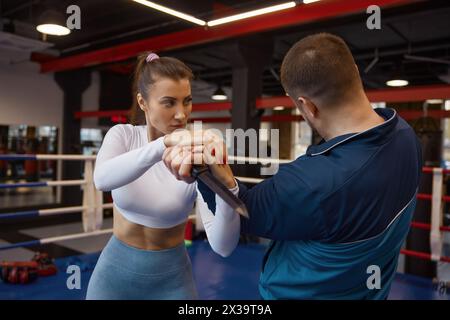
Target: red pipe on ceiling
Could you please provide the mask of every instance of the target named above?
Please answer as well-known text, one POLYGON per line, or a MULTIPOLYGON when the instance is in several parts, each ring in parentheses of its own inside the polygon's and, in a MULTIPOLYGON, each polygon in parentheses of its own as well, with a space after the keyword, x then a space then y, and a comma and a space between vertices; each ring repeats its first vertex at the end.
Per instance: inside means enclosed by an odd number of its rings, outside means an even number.
POLYGON ((371 102, 379 102, 383 101, 388 102, 403 102, 424 101, 428 99, 450 99, 450 85, 428 85, 426 86, 418 86, 398 88, 394 88, 374 90, 370 90, 366 92, 368 97, 371 102))
MULTIPOLYGON (((411 102, 424 101, 428 99, 450 99, 450 85, 433 85, 431 86, 422 86, 399 88, 393 88, 373 90, 366 91, 367 96, 371 102, 379 102, 381 101, 389 103, 402 102, 411 102)), ((285 96, 262 98, 257 99, 256 104, 257 109, 273 108, 277 106, 283 106, 289 108, 293 108, 293 102, 289 97, 285 96)), ((193 105, 193 112, 231 110, 232 106, 231 102, 224 102, 202 103, 193 105)), ((115 115, 127 115, 130 110, 110 110, 106 111, 75 112, 75 118, 79 119, 89 117, 109 117, 115 115)), ((406 120, 414 119, 423 115, 423 111, 418 110, 401 111, 401 114, 406 120)), ((440 110, 428 110, 428 116, 436 118, 446 118, 450 116, 450 111, 440 110)))
POLYGON ((366 12, 367 6, 376 5, 382 7, 399 6, 419 2, 424 0, 322 0, 322 1, 306 5, 299 5, 291 9, 251 18, 237 22, 210 28, 199 27, 136 41, 107 48, 56 59, 41 64, 41 72, 57 72, 87 67, 104 63, 110 63, 133 58, 141 52, 150 50, 159 52, 208 43, 245 35, 264 32, 281 28, 304 24, 340 16, 366 12))
MULTIPOLYGON (((428 85, 424 86, 416 86, 397 88, 389 88, 370 90, 366 90, 366 94, 370 102, 385 102, 389 103, 402 102, 411 102, 424 101, 428 99, 450 99, 450 85, 428 85)), ((258 99, 255 106, 259 109, 268 108, 272 108, 277 105, 288 107, 293 107, 293 102, 289 97, 285 96, 278 96, 280 97, 262 98, 258 99)))
MULTIPOLYGON (((261 122, 284 122, 303 121, 303 117, 299 115, 272 115, 270 116, 261 116, 261 122)), ((189 122, 202 121, 200 122, 207 123, 230 123, 231 121, 231 117, 204 117, 200 118, 193 118, 189 119, 189 122)))
MULTIPOLYGON (((128 110, 115 110, 117 111, 100 112, 94 113, 96 112, 79 112, 75 113, 75 119, 87 118, 91 117, 97 118, 120 117, 117 119, 122 119, 121 117, 128 115, 128 110)), ((303 121, 303 118, 299 115, 273 115, 269 116, 262 116, 261 119, 262 122, 288 122, 303 121)), ((200 121, 206 123, 231 123, 231 117, 199 117, 197 118, 191 118, 188 122, 200 121)), ((423 111, 413 110, 399 110, 398 112, 401 117, 406 120, 412 120, 420 118, 424 116, 423 111)), ((432 118, 439 119, 446 118, 450 118, 450 111, 440 110, 430 110, 427 115, 432 118)))

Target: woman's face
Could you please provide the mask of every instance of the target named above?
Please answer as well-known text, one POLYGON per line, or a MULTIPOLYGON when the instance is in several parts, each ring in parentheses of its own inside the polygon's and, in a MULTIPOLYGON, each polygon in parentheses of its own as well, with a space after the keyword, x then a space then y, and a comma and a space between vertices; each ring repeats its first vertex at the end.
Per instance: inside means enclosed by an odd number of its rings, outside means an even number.
POLYGON ((185 128, 188 119, 192 110, 192 101, 190 81, 187 79, 175 80, 167 78, 158 78, 155 82, 148 90, 148 98, 146 101, 139 92, 137 98, 140 107, 145 113, 147 125, 152 127, 163 134, 168 134, 177 129, 185 128))

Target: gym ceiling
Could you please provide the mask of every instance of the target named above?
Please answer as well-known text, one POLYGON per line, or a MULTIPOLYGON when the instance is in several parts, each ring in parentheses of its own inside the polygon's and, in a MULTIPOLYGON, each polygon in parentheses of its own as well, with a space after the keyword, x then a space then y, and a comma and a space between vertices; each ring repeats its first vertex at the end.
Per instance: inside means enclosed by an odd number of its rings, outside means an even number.
MULTIPOLYGON (((360 70, 366 89, 386 89, 386 81, 396 72, 407 78, 411 86, 434 85, 450 85, 450 0, 419 1, 413 0, 384 0, 380 1, 350 0, 324 0, 309 4, 298 3, 295 8, 210 28, 202 27, 155 10, 129 0, 0 0, 3 31, 42 41, 42 35, 35 30, 40 14, 50 7, 65 14, 65 8, 74 3, 81 8, 81 30, 73 30, 71 34, 62 37, 48 36, 46 40, 54 45, 43 54, 32 54, 31 59, 41 64, 41 72, 56 72, 84 68, 105 69, 124 74, 130 73, 137 53, 146 50, 152 50, 167 56, 175 56, 185 62, 192 68, 197 79, 214 85, 231 86, 232 69, 227 57, 227 47, 238 38, 256 34, 270 40, 274 44, 271 64, 266 66, 263 79, 263 96, 280 96, 284 93, 278 78, 281 61, 289 48, 299 39, 308 34, 324 31, 336 34, 344 38, 350 47, 360 70), (381 30, 370 30, 365 26, 368 15, 365 9, 371 4, 378 4, 381 8, 381 30)), ((160 3, 168 7, 191 15, 206 21, 285 2, 280 1, 228 0, 167 0, 160 3)))

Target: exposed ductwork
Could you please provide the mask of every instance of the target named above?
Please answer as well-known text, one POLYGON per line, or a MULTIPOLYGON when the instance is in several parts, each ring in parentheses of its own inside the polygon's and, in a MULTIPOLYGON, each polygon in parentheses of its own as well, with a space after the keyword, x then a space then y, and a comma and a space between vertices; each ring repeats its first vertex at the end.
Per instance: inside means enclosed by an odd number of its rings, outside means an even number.
POLYGON ((30 53, 36 51, 42 51, 49 48, 53 46, 51 43, 41 41, 6 32, 0 31, 0 51, 6 50, 10 51, 14 51, 25 52, 30 53))

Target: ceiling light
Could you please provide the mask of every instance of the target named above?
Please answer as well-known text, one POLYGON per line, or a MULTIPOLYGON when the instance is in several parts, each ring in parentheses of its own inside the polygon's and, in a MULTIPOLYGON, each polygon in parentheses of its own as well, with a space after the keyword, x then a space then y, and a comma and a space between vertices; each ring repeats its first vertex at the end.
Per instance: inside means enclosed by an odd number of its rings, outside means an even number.
POLYGON ((406 86, 410 83, 406 80, 400 79, 394 79, 387 81, 386 84, 387 85, 391 87, 401 87, 406 86))
POLYGON ((222 18, 210 21, 206 24, 210 27, 235 21, 252 17, 273 12, 287 9, 292 8, 296 6, 296 2, 293 1, 289 2, 264 8, 251 11, 222 18))
POLYGON ((141 4, 154 9, 168 14, 188 21, 197 24, 201 26, 205 26, 206 22, 202 20, 196 18, 190 15, 171 9, 147 0, 133 0, 133 1, 141 4))
POLYGON ((285 109, 285 107, 283 106, 277 106, 272 109, 276 111, 281 111, 285 109))
POLYGON ((36 30, 44 34, 51 35, 61 36, 70 34, 70 29, 65 26, 66 23, 64 15, 57 11, 53 10, 48 10, 43 12, 39 18, 37 28, 36 26, 36 30))
POLYGON ((220 101, 227 100, 227 96, 226 94, 221 87, 218 87, 218 88, 211 97, 213 100, 220 101))
POLYGON ((320 1, 321 0, 303 0, 303 3, 306 4, 312 3, 320 1))
POLYGON ((66 27, 60 25, 52 24, 40 24, 42 25, 38 25, 36 29, 40 32, 44 34, 59 36, 62 36, 70 34, 70 30, 66 27))

